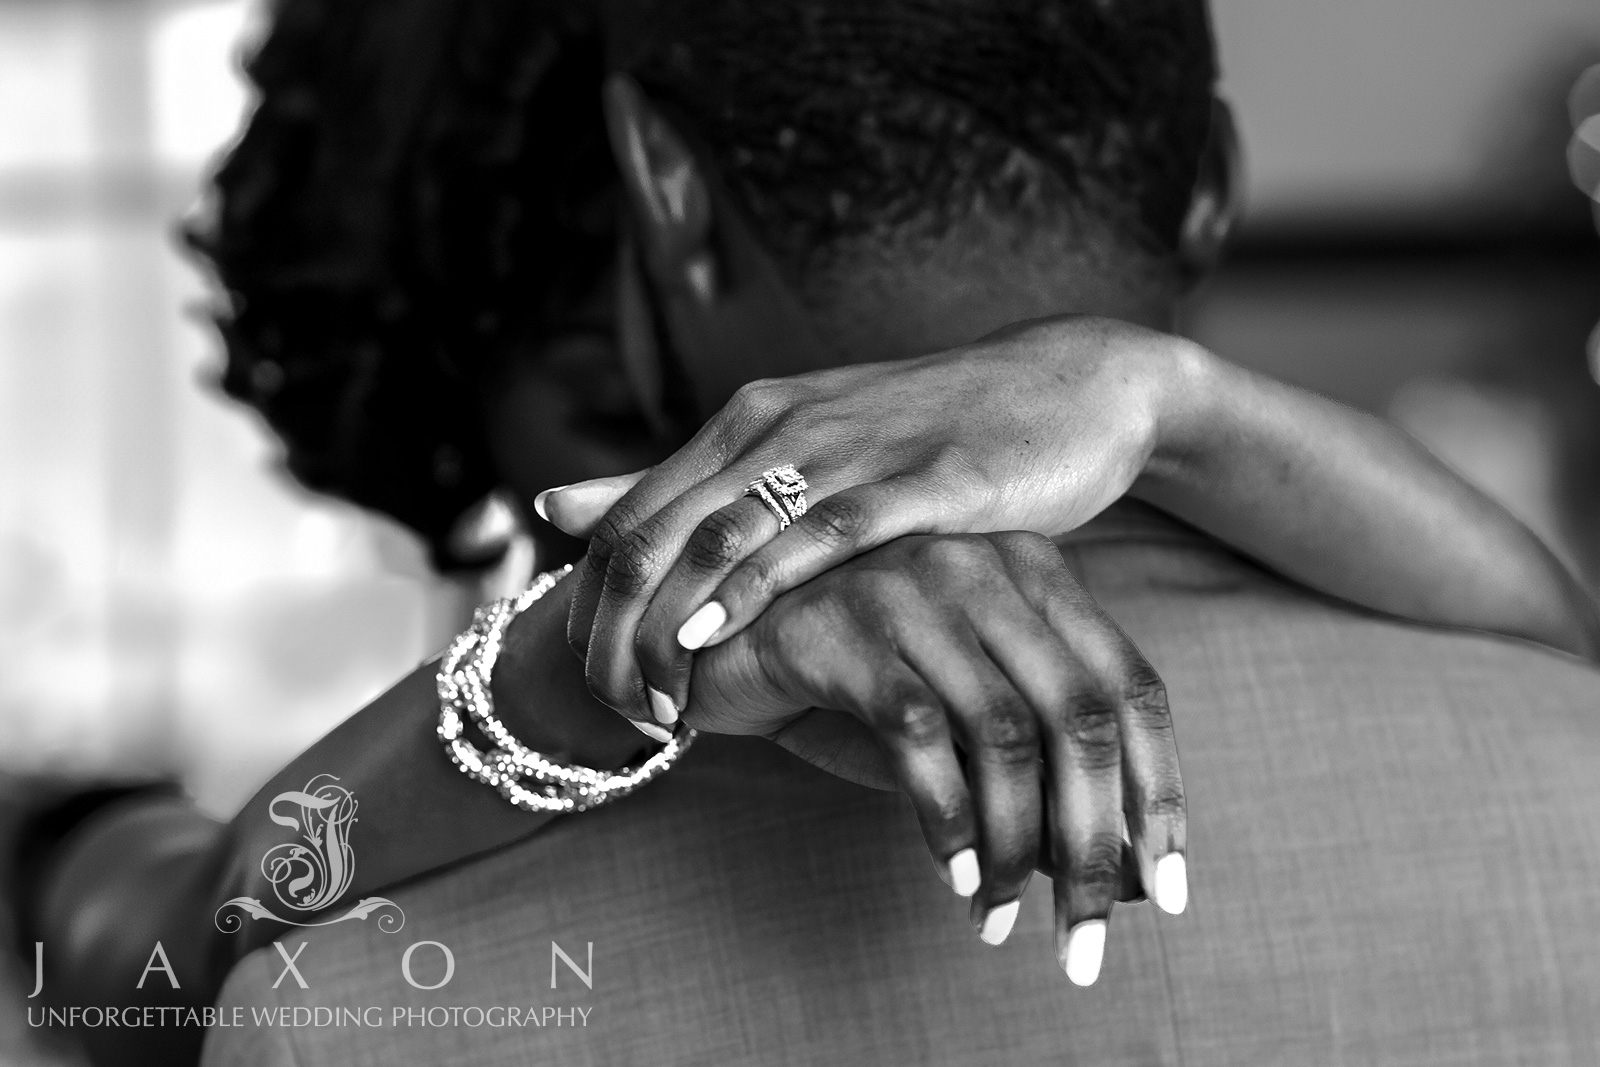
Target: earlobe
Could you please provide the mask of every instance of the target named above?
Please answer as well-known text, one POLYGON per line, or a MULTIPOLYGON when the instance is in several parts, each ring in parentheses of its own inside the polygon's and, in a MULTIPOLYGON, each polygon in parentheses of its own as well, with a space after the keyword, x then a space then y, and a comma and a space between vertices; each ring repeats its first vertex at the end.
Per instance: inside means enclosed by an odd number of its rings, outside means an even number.
POLYGON ((609 76, 603 90, 606 121, 621 180, 634 215, 641 244, 653 271, 676 276, 685 287, 699 296, 699 283, 707 279, 690 276, 708 272, 692 265, 707 257, 712 224, 711 196, 701 168, 686 141, 649 102, 637 84, 624 73, 609 76))
POLYGON ((1244 197, 1242 150, 1231 107, 1219 97, 1213 99, 1211 126, 1188 212, 1180 235, 1179 260, 1187 280, 1192 283, 1211 271, 1220 260, 1233 227, 1242 212, 1244 197))

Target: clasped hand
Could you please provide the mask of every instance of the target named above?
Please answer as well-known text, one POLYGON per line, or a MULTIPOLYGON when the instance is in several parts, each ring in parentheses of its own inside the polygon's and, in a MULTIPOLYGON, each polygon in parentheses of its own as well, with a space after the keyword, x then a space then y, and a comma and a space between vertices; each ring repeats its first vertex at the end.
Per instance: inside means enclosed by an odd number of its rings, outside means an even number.
POLYGON ((914 805, 930 849, 957 891, 973 898, 973 917, 988 941, 1004 939, 1028 876, 1036 866, 1054 876, 1059 952, 1070 977, 1086 984, 1098 971, 1106 917, 1123 890, 1125 833, 1141 885, 1168 911, 1181 911, 1186 897, 1184 797, 1166 695, 1156 672, 1073 578, 1049 536, 1071 530, 1127 491, 1150 459, 1176 350, 1163 335, 1106 320, 1066 319, 1015 327, 970 346, 922 359, 849 367, 746 387, 676 455, 646 473, 553 490, 540 500, 541 513, 570 533, 593 537, 576 577, 568 639, 585 658, 591 691, 636 722, 684 720, 702 730, 765 735, 825 769, 870 784, 899 784, 914 805), (811 484, 811 511, 780 535, 777 517, 743 488, 767 466, 798 465, 811 484))

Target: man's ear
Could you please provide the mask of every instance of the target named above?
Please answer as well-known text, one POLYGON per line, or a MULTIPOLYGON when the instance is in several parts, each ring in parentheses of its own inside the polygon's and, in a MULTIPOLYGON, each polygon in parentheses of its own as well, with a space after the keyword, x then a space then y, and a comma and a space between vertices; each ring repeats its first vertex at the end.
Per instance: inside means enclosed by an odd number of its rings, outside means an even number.
POLYGON ((1210 130, 1190 204, 1180 235, 1179 261, 1188 285, 1197 282, 1212 270, 1220 260, 1233 227, 1243 210, 1244 188, 1241 144, 1231 107, 1219 97, 1213 97, 1210 130))
POLYGON ((669 291, 682 290, 701 303, 709 303, 716 292, 716 270, 711 248, 713 212, 710 190, 701 166, 684 139, 650 103, 638 85, 624 73, 609 76, 603 88, 604 111, 613 150, 645 260, 655 283, 669 291))

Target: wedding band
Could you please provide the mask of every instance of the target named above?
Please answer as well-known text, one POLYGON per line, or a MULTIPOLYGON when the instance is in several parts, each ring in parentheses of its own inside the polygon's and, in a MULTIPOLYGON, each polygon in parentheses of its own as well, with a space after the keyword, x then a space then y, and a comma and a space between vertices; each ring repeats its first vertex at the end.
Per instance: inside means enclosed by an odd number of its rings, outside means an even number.
POLYGON ((786 528, 805 514, 808 508, 805 493, 808 487, 806 480, 793 465, 782 465, 764 471, 759 479, 750 483, 745 494, 758 497, 780 521, 780 530, 786 528))

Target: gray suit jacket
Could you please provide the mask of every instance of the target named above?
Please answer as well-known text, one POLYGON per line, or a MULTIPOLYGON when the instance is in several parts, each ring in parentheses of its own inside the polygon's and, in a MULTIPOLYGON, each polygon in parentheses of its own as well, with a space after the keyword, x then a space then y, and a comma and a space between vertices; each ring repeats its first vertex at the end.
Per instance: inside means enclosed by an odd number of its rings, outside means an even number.
POLYGON ((1086 991, 1069 985, 1053 959, 1049 887, 1033 885, 1008 944, 987 948, 969 927, 965 905, 938 881, 904 800, 831 779, 762 742, 709 737, 665 780, 610 808, 560 821, 519 845, 395 890, 407 924, 395 935, 358 921, 282 937, 309 988, 301 989, 276 950, 261 950, 235 968, 221 1000, 226 1022, 208 1037, 207 1066, 307 1064, 1079 1064, 1108 1067, 1384 1064, 1587 1067, 1600 1060, 1600 671, 1529 645, 1378 620, 1288 586, 1188 530, 1136 517, 1097 523, 1065 547, 1072 568, 1154 662, 1170 689, 1190 806, 1190 909, 1176 918, 1143 904, 1115 911, 1101 982, 1086 991))

